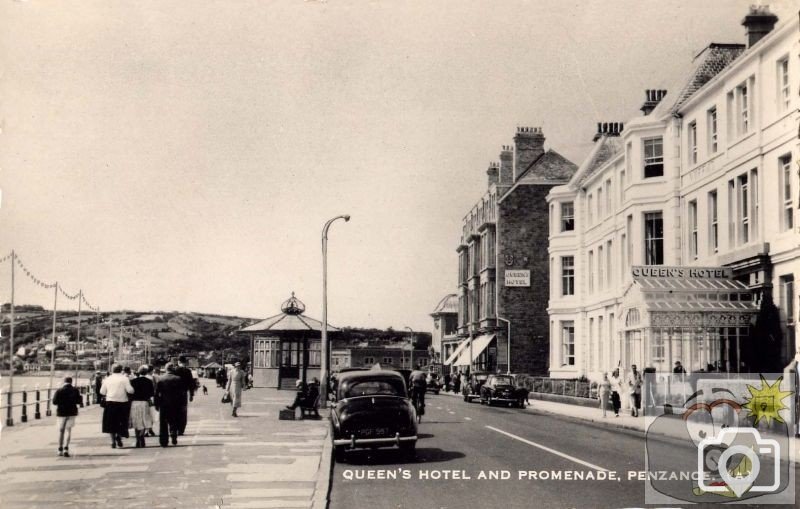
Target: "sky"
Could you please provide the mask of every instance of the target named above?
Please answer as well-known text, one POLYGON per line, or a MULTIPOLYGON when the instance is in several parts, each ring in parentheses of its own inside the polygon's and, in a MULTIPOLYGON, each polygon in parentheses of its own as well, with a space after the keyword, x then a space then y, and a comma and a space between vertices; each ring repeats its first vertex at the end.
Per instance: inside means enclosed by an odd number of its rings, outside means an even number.
MULTIPOLYGON (((512 139, 517 126, 543 127, 548 146, 578 164, 589 150, 597 121, 626 121, 638 114, 647 88, 674 88, 690 67, 693 56, 710 42, 745 42, 742 19, 753 1, 416 1, 90 1, 58 2, 5 0, 0 7, 0 259, 13 248, 34 275, 45 282, 57 281, 70 294, 82 289, 89 303, 106 311, 119 309, 205 312, 261 318, 274 315, 293 291, 307 306, 307 315, 321 319, 322 283, 321 229, 328 219, 346 213, 353 219, 331 225, 328 248, 328 318, 336 325, 432 331, 430 313, 445 294, 455 293, 461 220, 486 189, 486 167, 512 139)), ((39 288, 17 270, 14 302, 52 307, 52 291, 39 288)), ((784 21, 798 19, 792 1, 773 1, 770 8, 784 21)), ((10 300, 10 265, 0 264, 0 301, 10 300)), ((77 309, 76 302, 61 300, 59 309, 77 309)))

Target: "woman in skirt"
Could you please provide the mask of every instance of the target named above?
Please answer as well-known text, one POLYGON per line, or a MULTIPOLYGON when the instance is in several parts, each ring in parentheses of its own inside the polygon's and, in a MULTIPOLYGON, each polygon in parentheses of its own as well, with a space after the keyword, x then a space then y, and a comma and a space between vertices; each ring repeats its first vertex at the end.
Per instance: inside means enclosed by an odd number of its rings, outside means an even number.
POLYGON ((246 373, 242 370, 240 362, 236 362, 229 375, 227 384, 226 391, 231 399, 232 407, 232 416, 238 418, 237 409, 241 407, 242 390, 246 381, 246 373))
POLYGON ((128 413, 129 407, 127 397, 135 392, 128 378, 122 374, 123 369, 121 365, 115 364, 112 368, 112 374, 104 379, 99 393, 104 396, 105 402, 101 432, 111 434, 112 448, 123 447, 122 438, 128 438, 128 413))
POLYGON ((130 423, 130 427, 135 430, 136 438, 136 448, 145 447, 145 437, 148 429, 152 428, 153 423, 152 420, 151 407, 155 389, 152 381, 146 376, 149 372, 148 366, 141 366, 137 372, 138 376, 131 381, 134 392, 131 398, 130 423))

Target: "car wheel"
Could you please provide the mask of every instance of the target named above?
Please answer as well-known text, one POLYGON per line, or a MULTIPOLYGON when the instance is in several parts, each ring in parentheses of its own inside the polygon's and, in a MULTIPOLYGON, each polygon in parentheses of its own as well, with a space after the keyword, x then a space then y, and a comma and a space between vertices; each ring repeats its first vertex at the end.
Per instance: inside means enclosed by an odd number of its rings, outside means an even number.
POLYGON ((416 441, 408 441, 406 442, 401 442, 399 447, 401 452, 406 458, 407 460, 412 461, 416 458, 416 449, 415 451, 416 441))
POLYGON ((488 406, 492 406, 492 399, 490 395, 487 399, 487 404, 488 406))
POLYGON ((339 446, 334 446, 334 453, 335 461, 338 463, 344 463, 346 458, 345 450, 345 446, 341 445, 337 445, 339 446))

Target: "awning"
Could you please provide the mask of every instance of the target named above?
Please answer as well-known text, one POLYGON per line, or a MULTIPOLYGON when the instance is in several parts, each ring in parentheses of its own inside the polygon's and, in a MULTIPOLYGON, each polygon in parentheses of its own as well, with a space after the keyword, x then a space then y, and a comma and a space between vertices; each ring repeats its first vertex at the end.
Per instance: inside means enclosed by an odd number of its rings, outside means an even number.
POLYGON ((444 365, 450 365, 457 359, 459 355, 463 350, 469 343, 469 338, 459 343, 459 344, 452 354, 445 360, 444 365))
POLYGON ((478 358, 480 355, 496 337, 493 333, 489 335, 484 335, 476 337, 474 340, 472 348, 466 348, 462 351, 457 360, 452 364, 456 366, 470 366, 472 361, 478 358))

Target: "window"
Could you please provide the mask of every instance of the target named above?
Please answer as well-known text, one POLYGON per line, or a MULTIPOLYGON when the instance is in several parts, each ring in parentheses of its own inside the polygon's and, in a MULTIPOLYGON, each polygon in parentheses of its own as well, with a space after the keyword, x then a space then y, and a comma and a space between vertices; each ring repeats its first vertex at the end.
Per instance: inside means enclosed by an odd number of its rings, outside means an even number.
POLYGON ((574 230, 574 206, 573 202, 565 202, 561 204, 561 232, 572 231, 574 230))
POLYGON ((593 251, 590 250, 588 253, 587 264, 587 274, 588 292, 591 294, 594 290, 594 258, 593 251))
POLYGON ((748 178, 747 174, 737 177, 737 196, 738 218, 738 233, 739 243, 742 244, 749 242, 749 230, 750 224, 749 205, 749 195, 748 178))
POLYGON ((259 339, 257 336, 254 340, 253 363, 253 368, 275 368, 279 366, 278 360, 279 346, 279 340, 265 339, 259 339))
POLYGON ((561 258, 561 262, 562 296, 569 296, 574 295, 574 256, 565 256, 561 258))
POLYGON ((753 116, 752 98, 751 100, 753 78, 750 78, 728 94, 728 103, 730 115, 729 128, 730 133, 740 137, 750 132, 752 119, 756 117, 753 116))
POLYGON ((709 251, 713 253, 717 253, 719 244, 718 241, 718 227, 717 192, 716 190, 708 192, 708 204, 709 226, 709 251))
POLYGON ((570 321, 561 322, 562 359, 562 365, 575 366, 575 337, 574 322, 570 321))
POLYGON ((735 203, 736 203, 735 192, 735 183, 733 179, 728 181, 728 197, 727 195, 728 203, 728 247, 733 248, 736 243, 736 217, 735 212, 736 208, 735 203))
POLYGON ((319 367, 321 364, 321 341, 310 341, 308 344, 308 351, 309 359, 308 366, 314 366, 319 367))
POLYGON ((661 137, 657 137, 643 140, 644 158, 644 178, 647 178, 663 176, 663 141, 661 137))
POLYGON ((389 357, 383 357, 382 362, 383 365, 392 365, 392 359, 389 357))
POLYGON ((364 366, 370 366, 375 364, 375 360, 374 357, 365 357, 364 356, 363 361, 364 366))
POLYGON ((603 190, 602 186, 598 188, 597 193, 597 214, 598 220, 602 220, 604 216, 603 207, 603 190))
POLYGON ((607 287, 611 287, 612 281, 612 240, 608 240, 606 244, 606 265, 607 287))
POLYGON ((592 226, 593 222, 593 205, 594 207, 593 197, 591 193, 588 195, 587 202, 587 224, 592 226))
POLYGON ((793 324, 795 320, 794 315, 794 302, 795 298, 794 289, 794 275, 785 275, 780 277, 780 305, 784 310, 786 315, 786 319, 789 324, 793 324))
POLYGON ((652 212, 644 214, 645 240, 645 265, 663 265, 664 261, 663 240, 663 223, 662 212, 652 212))
POLYGON ((632 215, 628 215, 626 221, 626 229, 627 243, 626 247, 627 251, 627 267, 632 266, 633 262, 633 239, 632 235, 633 217, 632 215))
POLYGON ((759 181, 758 176, 758 171, 754 168, 750 173, 750 181, 749 185, 751 208, 750 233, 749 237, 754 240, 758 235, 759 211, 760 202, 759 201, 759 192, 758 185, 759 181))
POLYGON ((619 186, 619 200, 620 208, 624 202, 624 185, 626 176, 626 172, 624 169, 620 171, 619 186))
POLYGON ((698 232, 697 209, 697 200, 691 200, 688 205, 689 239, 689 257, 694 260, 698 258, 698 232))
POLYGON ((740 105, 739 103, 740 135, 749 132, 750 122, 750 105, 747 85, 738 86, 740 105))
POLYGON ((718 131, 717 110, 715 106, 708 111, 708 116, 707 120, 708 124, 708 133, 709 139, 708 148, 710 154, 716 153, 718 149, 718 131))
POLYGON ((624 280, 625 276, 625 272, 627 268, 628 264, 626 253, 626 233, 622 233, 620 240, 620 269, 621 279, 624 280))
POLYGON ((791 155, 787 155, 779 159, 780 171, 780 180, 781 212, 781 230, 785 231, 793 229, 793 218, 794 214, 791 175, 791 155))
POLYGON ((604 316, 598 316, 597 321, 597 351, 595 367, 597 369, 601 369, 604 365, 603 358, 604 346, 603 342, 604 320, 604 316))
POLYGON ((778 92, 777 96, 778 100, 778 112, 783 112, 788 110, 790 102, 789 62, 788 57, 786 57, 778 61, 777 66, 777 71, 778 75, 777 78, 778 92))
POLYGON ((698 159, 697 154, 697 125, 695 121, 694 121, 689 124, 688 134, 689 154, 689 159, 691 164, 696 164, 698 159))
POLYGON ((606 214, 611 214, 613 210, 613 200, 612 187, 612 183, 611 179, 607 179, 605 183, 606 203, 606 214))
POLYGON ((598 269, 598 290, 603 291, 605 281, 604 276, 604 259, 603 257, 604 253, 604 249, 602 245, 597 248, 597 255, 598 261, 597 259, 598 269))
POLYGON ((596 360, 595 349, 595 343, 593 335, 594 327, 594 318, 589 318, 587 331, 588 355, 589 366, 591 370, 595 369, 596 360))

